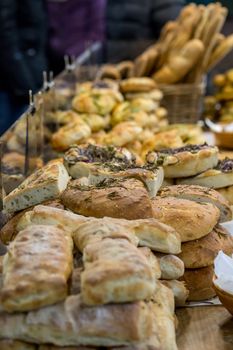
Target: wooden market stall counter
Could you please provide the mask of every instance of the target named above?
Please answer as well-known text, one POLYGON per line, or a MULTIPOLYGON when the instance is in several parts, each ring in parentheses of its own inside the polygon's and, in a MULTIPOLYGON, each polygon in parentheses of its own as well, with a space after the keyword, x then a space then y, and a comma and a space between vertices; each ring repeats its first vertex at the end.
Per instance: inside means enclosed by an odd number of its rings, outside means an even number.
POLYGON ((179 350, 233 350, 233 318, 225 308, 221 306, 205 306, 201 307, 188 308, 180 308, 175 311, 179 321, 179 325, 177 335, 177 344, 179 350))

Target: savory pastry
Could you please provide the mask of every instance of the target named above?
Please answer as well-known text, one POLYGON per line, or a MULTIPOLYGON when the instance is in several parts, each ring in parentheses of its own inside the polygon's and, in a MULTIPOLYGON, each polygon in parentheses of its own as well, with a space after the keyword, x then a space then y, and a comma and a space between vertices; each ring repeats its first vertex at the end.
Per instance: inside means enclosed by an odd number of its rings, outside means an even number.
POLYGON ((164 285, 172 290, 175 298, 175 307, 184 306, 189 295, 189 291, 186 287, 185 283, 181 281, 173 280, 165 280, 161 281, 163 284, 164 285))
POLYGON ((73 260, 72 249, 73 251, 73 242, 70 233, 57 227, 36 225, 30 226, 24 230, 18 233, 17 237, 10 245, 3 261, 3 286, 1 292, 1 303, 4 309, 9 312, 33 310, 43 306, 53 304, 62 300, 67 296, 68 288, 67 281, 71 275, 73 260))
POLYGON ((110 163, 119 164, 119 168, 124 165, 128 167, 132 167, 135 163, 135 157, 125 148, 120 148, 112 146, 101 146, 97 145, 87 144, 88 145, 74 146, 70 147, 68 151, 64 154, 64 164, 66 167, 69 174, 75 179, 83 177, 88 177, 93 167, 94 169, 104 163, 110 163))
POLYGON ((79 118, 79 119, 62 127, 56 132, 52 135, 51 144, 52 142, 52 147, 57 150, 62 151, 66 150, 73 144, 80 144, 84 142, 91 134, 91 129, 87 123, 82 120, 82 118, 79 118))
POLYGON ((138 247, 139 251, 146 257, 149 264, 153 272, 154 276, 156 279, 160 279, 161 277, 161 271, 159 262, 157 258, 153 252, 152 252, 150 248, 146 247, 138 247))
POLYGON ((83 252, 84 270, 81 274, 81 294, 83 302, 87 305, 97 305, 111 303, 121 303, 139 300, 150 299, 156 288, 156 279, 148 260, 139 250, 126 239, 105 238, 104 240, 87 245, 83 252))
POLYGON ((118 124, 105 136, 104 140, 104 144, 117 146, 118 147, 122 147, 127 144, 137 139, 143 130, 141 126, 140 126, 134 121, 126 121, 118 124))
POLYGON ((16 227, 17 231, 20 231, 31 225, 53 225, 62 226, 66 230, 72 232, 77 229, 78 226, 85 222, 87 218, 59 208, 49 207, 43 205, 39 205, 32 208, 34 209, 23 213, 18 219, 16 223, 16 227))
POLYGON ((213 286, 213 282, 214 270, 213 266, 209 266, 207 267, 195 269, 186 269, 184 274, 181 278, 185 283, 186 286, 189 291, 189 295, 188 298, 189 301, 199 301, 209 299, 215 296, 216 294, 212 286, 213 286))
POLYGON ((181 259, 174 255, 168 254, 162 254, 156 253, 156 256, 159 262, 161 271, 161 279, 164 280, 175 280, 181 277, 184 273, 184 263, 181 259))
POLYGON ((233 253, 233 238, 223 227, 217 226, 208 235, 204 237, 197 240, 190 241, 182 244, 182 252, 178 255, 180 259, 184 262, 185 268, 192 269, 200 268, 209 266, 213 265, 215 259, 219 251, 222 250, 225 254, 230 255, 233 253))
POLYGON ((150 248, 154 251, 165 253, 177 254, 176 252, 181 252, 181 240, 179 234, 170 226, 164 224, 153 218, 149 218, 151 219, 137 220, 132 221, 132 225, 134 229, 136 235, 139 239, 139 246, 145 246, 150 248))
POLYGON ((217 165, 212 169, 207 170, 198 175, 197 176, 184 179, 178 179, 177 182, 181 184, 190 184, 197 185, 214 188, 215 189, 231 186, 233 185, 233 159, 226 158, 222 160, 219 160, 217 165))
POLYGON ((174 228, 180 235, 182 242, 191 241, 205 236, 212 231, 214 227, 217 223, 219 219, 220 215, 219 209, 212 204, 208 203, 198 203, 188 200, 169 197, 162 198, 158 197, 152 200, 153 212, 153 217, 162 222, 174 228))
POLYGON ((156 86, 156 85, 153 79, 146 77, 134 77, 132 78, 126 79, 121 81, 120 84, 120 88, 123 93, 136 92, 147 92, 153 90, 156 86))
POLYGON ((81 93, 74 97, 72 104, 73 108, 77 111, 81 113, 88 113, 93 114, 91 113, 102 115, 106 115, 110 113, 116 105, 118 103, 123 101, 123 97, 119 92, 112 89, 103 87, 104 88, 99 88, 95 87, 89 91, 81 93))
MULTIPOLYGON (((172 149, 168 149, 160 150, 156 155, 158 159, 162 162, 164 169, 165 177, 170 178, 176 178, 192 176, 196 175, 208 169, 212 168, 217 165, 218 161, 218 148, 204 144, 202 145, 189 145, 182 147, 172 149)), ((149 153, 147 157, 147 160, 151 161, 152 155, 149 153)))
POLYGON ((96 243, 102 240, 107 238, 111 238, 126 239, 132 244, 136 246, 138 245, 139 241, 138 237, 135 234, 133 227, 129 221, 123 220, 113 220, 112 218, 94 219, 93 218, 90 220, 88 220, 76 228, 73 233, 73 237, 75 245, 81 253, 88 244, 96 243))
POLYGON ((0 313, 0 338, 9 338, 44 344, 52 343, 59 346, 76 346, 80 345, 103 346, 118 346, 146 340, 152 335, 152 312, 150 306, 142 301, 131 303, 102 305, 95 307, 84 306, 81 301, 80 295, 70 296, 63 302, 55 305, 42 308, 38 310, 29 312, 26 316, 22 313, 18 314, 14 314, 0 313))
POLYGON ((210 203, 214 205, 219 209, 220 213, 220 222, 230 221, 232 218, 232 212, 229 204, 225 198, 216 191, 212 189, 200 186, 194 185, 176 185, 162 188, 158 195, 162 198, 169 197, 173 197, 193 201, 199 203, 210 203))
POLYGON ((48 111, 46 114, 46 124, 50 124, 48 125, 54 124, 57 126, 62 126, 75 122, 75 121, 80 119, 80 116, 75 111, 71 110, 56 110, 58 111, 50 112, 48 111))
POLYGON ((5 210, 11 212, 15 212, 40 203, 46 200, 56 198, 64 191, 67 185, 69 180, 69 176, 63 164, 59 161, 56 160, 49 163, 42 168, 38 170, 27 178, 21 185, 5 197, 4 202, 4 206, 5 210))
POLYGON ((100 70, 97 74, 99 79, 110 78, 108 79, 119 80, 121 78, 120 73, 116 66, 112 64, 106 64, 102 66, 100 70))
POLYGON ((151 201, 150 201, 148 193, 141 181, 131 178, 129 179, 109 179, 96 186, 86 186, 82 185, 80 180, 74 180, 70 182, 69 187, 65 190, 61 196, 62 203, 69 209, 78 214, 100 218, 106 216, 117 218, 123 218, 131 220, 149 218, 153 216, 151 201))

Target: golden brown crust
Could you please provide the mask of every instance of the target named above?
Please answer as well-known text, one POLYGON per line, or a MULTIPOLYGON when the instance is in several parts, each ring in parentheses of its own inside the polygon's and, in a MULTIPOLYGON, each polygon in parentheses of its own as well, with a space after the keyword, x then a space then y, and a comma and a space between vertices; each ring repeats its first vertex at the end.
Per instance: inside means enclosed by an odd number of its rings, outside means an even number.
POLYGON ((200 203, 210 203, 216 206, 220 211, 220 222, 229 221, 232 219, 232 214, 230 206, 227 200, 220 194, 214 190, 209 188, 196 185, 173 185, 175 186, 170 186, 162 188, 158 194, 162 198, 170 197, 174 197, 182 199, 194 201, 200 203))
POLYGON ((232 206, 233 204, 233 186, 228 186, 230 187, 221 188, 217 190, 232 206))
POLYGON ((187 200, 170 197, 160 198, 158 197, 152 200, 153 212, 153 216, 158 220, 174 228, 180 235, 182 242, 190 241, 196 239, 206 236, 211 231, 218 222, 220 213, 217 207, 209 203, 202 203, 202 204, 187 200))
POLYGON ((61 197, 62 203, 68 208, 74 212, 86 216, 90 216, 100 218, 106 216, 117 218, 123 218, 131 220, 148 218, 153 216, 151 204, 148 193, 141 181, 134 179, 125 179, 125 180, 112 183, 110 187, 91 187, 86 190, 83 190, 78 179, 70 182, 70 186, 65 190, 61 197))
POLYGON ((229 234, 225 229, 220 227, 221 226, 216 226, 208 235, 204 237, 197 240, 187 242, 182 244, 182 252, 178 255, 180 259, 184 262, 186 268, 193 269, 205 267, 213 265, 214 260, 220 250, 223 250, 224 254, 231 255, 233 252, 233 237, 229 235, 229 234))
POLYGON ((84 250, 83 261, 84 259, 84 270, 81 276, 81 294, 83 302, 87 305, 97 305, 111 303, 118 303, 131 302, 137 300, 141 300, 150 299, 156 287, 156 282, 154 274, 147 258, 134 246, 127 239, 118 239, 106 238, 101 241, 88 245, 84 250))
POLYGON ((146 257, 150 265, 154 275, 156 279, 160 279, 161 277, 161 270, 159 262, 157 258, 153 253, 150 248, 146 247, 141 247, 137 249, 146 257))
POLYGON ((184 275, 181 279, 185 282, 186 286, 189 291, 189 295, 188 300, 191 301, 199 301, 209 299, 215 296, 216 294, 212 286, 213 284, 214 269, 212 265, 207 267, 196 269, 186 269, 184 275))
POLYGON ((57 227, 35 225, 27 228, 19 233, 16 238, 10 245, 3 261, 3 287, 1 291, 1 302, 5 310, 9 312, 30 310, 55 303, 64 299, 67 294, 67 281, 71 273, 73 258, 72 254, 73 242, 69 233, 57 227))
POLYGON ((161 279, 166 280, 175 280, 181 277, 184 273, 184 264, 182 260, 176 256, 175 255, 167 254, 156 253, 156 257, 158 258, 161 270, 161 279))
POLYGON ((120 84, 121 91, 125 93, 132 92, 144 92, 153 90, 156 86, 156 85, 153 79, 145 77, 134 77, 132 78, 126 79, 121 81, 120 84))

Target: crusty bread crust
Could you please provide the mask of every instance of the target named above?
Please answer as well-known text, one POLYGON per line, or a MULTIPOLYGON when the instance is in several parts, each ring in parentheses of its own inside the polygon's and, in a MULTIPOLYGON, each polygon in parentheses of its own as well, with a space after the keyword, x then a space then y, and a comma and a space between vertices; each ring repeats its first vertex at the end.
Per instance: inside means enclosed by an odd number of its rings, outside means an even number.
POLYGON ((233 186, 228 186, 230 187, 220 188, 217 190, 231 205, 233 205, 233 186))
POLYGON ((200 203, 210 203, 216 206, 220 211, 220 222, 230 221, 232 218, 232 212, 229 204, 227 200, 220 194, 216 191, 212 189, 200 186, 194 185, 177 185, 173 186, 170 186, 162 188, 158 195, 163 198, 168 197, 174 197, 187 200, 194 201, 200 203))
POLYGON ((180 235, 182 242, 190 241, 196 239, 206 236, 211 231, 217 223, 219 219, 220 214, 219 209, 215 206, 209 203, 202 203, 202 204, 187 200, 171 197, 157 197, 152 200, 153 212, 153 216, 158 220, 174 228, 180 235))
POLYGON ((222 250, 225 254, 230 255, 233 253, 233 237, 223 228, 217 225, 208 235, 202 238, 184 243, 182 245, 182 252, 178 255, 180 259, 184 262, 186 268, 193 269, 205 267, 213 265, 214 260, 220 250, 222 250))
POLYGON ((114 182, 108 188, 108 185, 101 187, 89 187, 83 188, 78 180, 71 181, 70 185, 63 193, 61 197, 62 203, 69 209, 76 213, 86 216, 90 216, 100 218, 106 216, 117 218, 123 218, 131 220, 149 218, 153 216, 151 204, 148 193, 141 181, 134 179, 125 179, 125 180, 114 182))

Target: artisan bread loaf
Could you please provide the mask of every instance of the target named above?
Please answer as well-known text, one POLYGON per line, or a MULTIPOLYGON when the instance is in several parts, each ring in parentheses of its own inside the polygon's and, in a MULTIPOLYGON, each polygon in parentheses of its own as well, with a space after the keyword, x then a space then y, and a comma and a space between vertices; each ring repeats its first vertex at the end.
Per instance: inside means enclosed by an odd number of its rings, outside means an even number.
POLYGON ((8 253, 4 256, 3 265, 3 286, 1 292, 1 301, 3 308, 9 312, 33 310, 40 307, 58 302, 64 299, 68 292, 68 287, 67 282, 71 274, 73 262, 73 254, 72 256, 73 242, 71 236, 68 232, 56 227, 35 225, 27 228, 19 233, 16 238, 10 245, 8 249, 8 253))
POLYGON ((131 343, 143 341, 149 338, 152 334, 152 314, 150 306, 143 301, 116 305, 112 304, 95 307, 88 307, 83 305, 79 295, 68 297, 64 302, 51 306, 45 307, 27 314, 19 313, 10 314, 4 313, 0 313, 0 338, 9 338, 43 344, 51 343, 60 346, 76 346, 80 345, 103 346, 114 346, 127 345, 131 343))
POLYGON ((216 206, 220 211, 220 222, 230 221, 232 218, 232 212, 229 204, 227 200, 221 195, 216 191, 212 189, 200 186, 194 185, 176 185, 162 188, 158 195, 163 198, 168 197, 174 197, 187 200, 193 201, 199 203, 210 203, 216 206))
POLYGON ((180 259, 184 262, 185 268, 192 269, 200 268, 209 266, 213 265, 215 257, 221 249, 225 254, 230 255, 233 253, 233 237, 222 227, 216 226, 208 235, 199 239, 183 243, 182 246, 182 252, 178 255, 180 259))
POLYGON ((181 278, 185 283, 186 286, 189 291, 188 301, 199 301, 209 299, 215 296, 216 294, 212 286, 213 286, 213 282, 214 270, 213 266, 209 266, 207 267, 195 269, 186 269, 184 274, 181 278))
POLYGON ((159 262, 157 258, 153 253, 150 248, 146 247, 141 247, 137 249, 146 257, 152 270, 155 277, 157 279, 161 278, 161 271, 159 262))
POLYGON ((197 203, 189 200, 176 198, 172 197, 157 197, 152 200, 153 210, 153 216, 158 220, 172 227, 179 233, 182 242, 191 241, 205 236, 212 231, 214 227, 217 223, 219 219, 220 213, 217 207, 210 203, 197 203))
POLYGON ((63 164, 59 161, 53 161, 42 168, 38 170, 27 178, 21 185, 5 197, 4 202, 4 207, 6 211, 13 212, 19 211, 34 205, 41 203, 46 200, 56 198, 64 191, 67 185, 69 180, 69 176, 63 164))
POLYGON ((109 179, 109 181, 104 181, 104 183, 98 186, 83 186, 80 184, 80 180, 71 181, 69 186, 63 193, 61 197, 62 203, 69 209, 76 213, 86 216, 91 216, 99 218, 106 216, 117 218, 123 218, 132 220, 135 219, 142 219, 152 217, 152 205, 147 191, 141 181, 134 179, 115 180, 109 179))
POLYGON ((119 303, 139 300, 150 299, 156 287, 156 279, 151 267, 146 257, 134 246, 127 239, 118 239, 106 238, 98 242, 87 245, 84 251, 83 257, 84 265, 84 270, 81 275, 81 294, 83 302, 87 305, 96 305, 110 303, 119 303))

